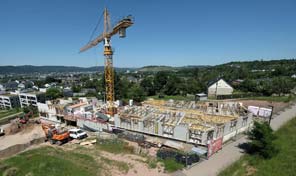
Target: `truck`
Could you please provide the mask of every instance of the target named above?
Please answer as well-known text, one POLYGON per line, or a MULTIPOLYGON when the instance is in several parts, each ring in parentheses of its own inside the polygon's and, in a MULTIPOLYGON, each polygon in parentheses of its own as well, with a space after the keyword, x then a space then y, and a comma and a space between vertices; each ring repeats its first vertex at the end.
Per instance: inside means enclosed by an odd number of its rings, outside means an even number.
POLYGON ((70 129, 69 132, 70 133, 70 137, 74 139, 82 139, 87 137, 87 133, 80 129, 76 128, 74 129, 70 129))
POLYGON ((64 143, 68 142, 69 138, 70 138, 70 134, 68 130, 60 130, 56 128, 55 127, 54 125, 44 124, 42 124, 42 128, 44 131, 48 141, 52 144, 62 145, 64 143))

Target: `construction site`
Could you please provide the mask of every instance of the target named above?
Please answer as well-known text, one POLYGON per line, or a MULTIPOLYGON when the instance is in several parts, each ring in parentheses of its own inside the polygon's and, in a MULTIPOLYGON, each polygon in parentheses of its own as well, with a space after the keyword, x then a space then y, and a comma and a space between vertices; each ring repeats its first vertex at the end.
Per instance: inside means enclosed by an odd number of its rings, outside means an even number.
MULTIPOLYGON (((97 153, 97 151, 104 148, 105 143, 110 144, 100 136, 108 136, 109 140, 116 142, 111 142, 112 146, 117 145, 117 139, 119 138, 125 142, 119 142, 127 150, 131 153, 142 154, 154 157, 158 157, 165 160, 169 157, 173 157, 182 167, 194 164, 201 161, 200 158, 209 159, 212 155, 221 150, 224 143, 249 130, 253 123, 253 116, 242 103, 235 101, 216 101, 218 100, 195 101, 161 100, 149 99, 134 105, 131 99, 129 105, 122 105, 119 100, 115 102, 113 56, 113 51, 111 45, 111 38, 118 33, 120 38, 126 37, 126 29, 132 26, 134 23, 132 16, 127 16, 120 20, 112 27, 111 25, 109 11, 105 9, 103 14, 104 18, 104 32, 79 50, 83 52, 101 43, 104 44, 105 67, 104 71, 105 89, 105 102, 96 98, 85 97, 75 98, 62 98, 41 102, 37 100, 33 105, 37 107, 39 114, 35 119, 30 121, 28 116, 32 116, 32 112, 26 115, 26 118, 20 118, 16 117, 16 120, 5 125, 5 132, 12 131, 11 129, 21 130, 21 133, 14 132, 6 133, 3 141, 14 141, 4 145, 2 141, 0 146, 0 157, 6 157, 24 150, 34 144, 38 144, 48 141, 47 145, 57 145, 67 152, 69 149, 77 150, 81 153, 92 152, 100 156, 100 161, 115 163, 120 156, 116 156, 106 153, 97 153), (23 138, 22 145, 17 142, 18 138, 23 138), (85 146, 93 146, 81 149, 76 145, 85 146), (30 130, 22 130, 21 129, 30 127, 30 130)), ((132 175, 138 175, 137 170, 142 169, 142 165, 139 165, 135 160, 143 160, 142 156, 131 161, 137 167, 133 173, 127 169, 123 172, 116 172, 111 174, 132 175)), ((157 165, 157 169, 151 170, 139 175, 151 174, 166 175, 162 173, 163 167, 157 165)), ((148 159, 142 162, 146 163, 150 161, 148 159)), ((108 175, 108 169, 104 175, 108 175)), ((103 150, 110 150, 108 147, 103 150)), ((106 165, 106 168, 111 167, 106 165)), ((131 167, 124 165, 124 167, 131 167)))
POLYGON ((192 102, 176 101, 161 101, 152 100, 143 102, 143 106, 135 106, 129 107, 127 106, 120 108, 118 115, 114 116, 115 127, 138 132, 157 136, 205 146, 212 140, 223 139, 223 143, 239 133, 246 131, 250 126, 252 122, 252 114, 247 111, 240 103, 234 102, 201 102, 197 103, 193 101, 192 102))

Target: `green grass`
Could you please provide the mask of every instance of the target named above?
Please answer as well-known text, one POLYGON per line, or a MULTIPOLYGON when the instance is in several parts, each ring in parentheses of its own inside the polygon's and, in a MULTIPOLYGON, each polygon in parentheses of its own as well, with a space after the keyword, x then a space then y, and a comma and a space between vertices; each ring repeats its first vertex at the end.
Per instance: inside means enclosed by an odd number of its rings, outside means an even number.
POLYGON ((151 96, 147 97, 147 99, 150 98, 152 98, 156 100, 164 100, 166 101, 171 99, 176 100, 193 101, 194 100, 194 96, 186 96, 186 97, 178 95, 174 96, 171 96, 165 95, 164 98, 159 98, 158 95, 154 95, 156 96, 151 96))
POLYGON ((41 148, 27 151, 18 155, 3 161, 1 161, 0 166, 0 175, 2 175, 9 170, 14 170, 17 172, 12 176, 23 176, 27 174, 30 175, 62 176, 60 175, 83 176, 98 175, 100 168, 96 163, 93 157, 83 154, 67 151, 63 151, 60 149, 56 149, 52 147, 43 147, 41 148))
POLYGON ((106 151, 110 153, 118 154, 120 153, 129 154, 133 153, 134 149, 133 147, 128 145, 128 143, 123 141, 119 139, 103 139, 105 140, 100 139, 97 143, 97 149, 106 151))
POLYGON ((167 172, 174 172, 183 168, 184 168, 184 165, 181 164, 175 161, 177 160, 171 158, 167 159, 161 160, 164 164, 164 167, 167 172))
POLYGON ((0 119, 14 114, 21 112, 21 109, 19 109, 15 108, 17 109, 4 110, 0 110, 0 119))
POLYGON ((277 102, 289 102, 295 100, 296 98, 295 96, 270 96, 268 97, 253 97, 245 98, 243 99, 258 100, 268 101, 272 102, 270 101, 277 102))
POLYGON ((264 176, 292 176, 296 175, 296 148, 295 150, 296 142, 296 118, 294 118, 276 132, 277 137, 275 143, 280 149, 279 154, 269 160, 265 160, 256 156, 245 155, 239 160, 229 167, 220 173, 219 176, 241 176, 245 175, 264 176))

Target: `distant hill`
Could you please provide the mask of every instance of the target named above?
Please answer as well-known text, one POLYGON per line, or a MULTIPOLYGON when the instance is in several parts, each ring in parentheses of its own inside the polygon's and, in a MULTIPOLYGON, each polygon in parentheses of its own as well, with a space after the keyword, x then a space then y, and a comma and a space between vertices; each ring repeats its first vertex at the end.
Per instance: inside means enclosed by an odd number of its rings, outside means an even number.
POLYGON ((245 61, 235 61, 219 65, 215 66, 216 67, 235 67, 240 68, 238 67, 243 67, 250 70, 269 70, 274 69, 280 66, 283 67, 295 67, 296 65, 296 59, 281 59, 279 60, 263 60, 245 61))
POLYGON ((142 72, 152 72, 167 71, 177 71, 182 69, 191 68, 189 69, 196 68, 200 68, 210 67, 212 66, 207 66, 197 65, 199 66, 192 65, 179 67, 163 66, 159 66, 154 65, 150 66, 147 66, 137 69, 137 71, 142 72))
MULTIPOLYGON (((25 65, 23 66, 0 66, 0 74, 17 73, 15 74, 34 73, 44 73, 61 72, 65 73, 66 72, 93 72, 97 71, 102 72, 104 71, 104 66, 92 67, 83 68, 85 67, 64 66, 39 66, 25 65)), ((116 71, 123 71, 130 70, 134 70, 134 68, 115 68, 116 71)))
MULTIPOLYGON (((227 63, 214 66, 202 65, 192 65, 177 67, 168 66, 160 65, 155 65, 147 66, 139 68, 114 68, 118 72, 124 72, 128 70, 131 71, 148 72, 171 71, 178 71, 186 69, 202 68, 206 68, 217 69, 221 71, 221 69, 232 67, 239 68, 244 68, 248 70, 271 70, 280 66, 287 68, 296 68, 296 59, 282 59, 280 60, 266 60, 244 61, 235 61, 227 63)), ((22 66, 0 66, 0 74, 4 74, 15 73, 19 74, 28 73, 42 73, 63 72, 104 72, 104 66, 92 67, 86 67, 88 68, 83 67, 67 66, 40 66, 24 65, 22 66)))
POLYGON ((137 69, 137 71, 142 72, 152 72, 167 71, 173 71, 177 69, 175 67, 165 66, 147 66, 137 69))

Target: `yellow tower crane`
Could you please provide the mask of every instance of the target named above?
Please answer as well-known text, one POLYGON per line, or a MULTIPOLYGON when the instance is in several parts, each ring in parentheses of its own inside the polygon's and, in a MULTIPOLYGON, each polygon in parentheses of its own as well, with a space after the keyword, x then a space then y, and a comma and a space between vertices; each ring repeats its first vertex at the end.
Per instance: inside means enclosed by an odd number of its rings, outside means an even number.
POLYGON ((114 115, 117 111, 114 105, 115 96, 114 95, 114 77, 113 60, 112 55, 113 57, 113 53, 110 41, 112 36, 118 33, 120 38, 124 38, 126 35, 126 28, 127 28, 133 25, 133 23, 132 16, 128 16, 119 21, 112 29, 111 27, 110 16, 108 11, 105 7, 104 14, 104 29, 103 34, 100 35, 96 38, 80 49, 80 52, 83 52, 95 46, 99 43, 103 41, 104 43, 105 69, 104 67, 105 75, 106 94, 107 108, 107 113, 111 115, 114 115))

